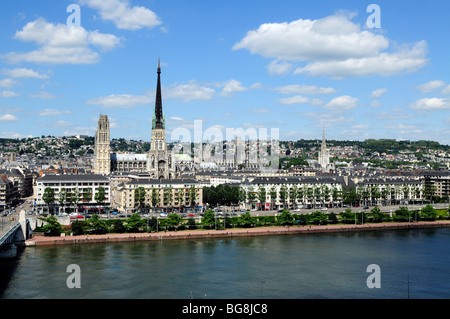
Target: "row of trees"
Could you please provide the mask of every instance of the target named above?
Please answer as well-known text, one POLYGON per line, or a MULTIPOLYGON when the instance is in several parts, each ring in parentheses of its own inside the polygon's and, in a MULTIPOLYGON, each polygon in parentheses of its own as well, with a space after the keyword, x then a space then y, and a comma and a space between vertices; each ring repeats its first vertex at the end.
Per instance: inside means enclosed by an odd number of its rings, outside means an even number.
POLYGON ((340 205, 344 204, 353 205, 357 204, 376 205, 381 201, 386 205, 397 204, 425 197, 432 201, 437 189, 434 185, 427 185, 423 188, 414 185, 412 186, 407 185, 391 187, 390 185, 386 185, 382 188, 374 185, 365 187, 361 185, 356 187, 342 188, 335 186, 330 187, 326 185, 306 185, 302 187, 282 185, 279 190, 274 186, 267 188, 262 186, 256 187, 250 186, 246 192, 241 186, 219 185, 218 186, 206 187, 203 190, 203 198, 205 202, 213 206, 222 205, 237 205, 247 201, 253 206, 259 203, 261 208, 267 203, 267 196, 270 199, 271 209, 275 208, 275 203, 281 202, 285 208, 287 204, 304 203, 311 203, 313 207, 329 205, 333 207, 337 204, 340 205), (398 199, 403 197, 403 201, 398 199))
MULTIPOLYGON (((406 207, 401 207, 391 215, 383 212, 378 207, 374 207, 369 213, 357 212, 352 212, 350 208, 338 214, 318 211, 307 214, 294 214, 285 208, 279 216, 251 216, 248 211, 240 216, 236 217, 217 217, 211 209, 206 211, 200 222, 196 222, 193 218, 185 220, 175 213, 170 213, 167 218, 158 219, 154 217, 149 219, 143 218, 137 213, 125 220, 118 219, 112 220, 101 220, 98 215, 94 215, 86 221, 76 221, 72 223, 70 231, 75 235, 90 233, 100 234, 109 233, 123 233, 150 232, 204 228, 209 229, 219 229, 241 227, 252 227, 288 225, 307 225, 348 224, 356 224, 390 222, 433 221, 439 219, 450 219, 450 207, 445 211, 438 213, 431 205, 427 205, 420 210, 410 210, 406 207)), ((63 230, 53 215, 48 218, 44 219, 47 223, 43 229, 47 235, 59 235, 63 230)))
MULTIPOLYGON (((78 205, 82 203, 90 203, 93 198, 93 190, 89 187, 84 189, 82 194, 77 188, 73 192, 63 188, 58 194, 57 199, 54 189, 49 187, 46 187, 43 194, 43 200, 48 207, 48 211, 50 212, 50 206, 57 203, 65 210, 66 206, 74 206, 78 213, 78 205)), ((106 199, 106 192, 104 187, 99 186, 97 192, 94 197, 94 199, 99 206, 103 205, 106 199)))
MULTIPOLYGON (((181 209, 185 208, 187 203, 189 207, 194 207, 198 198, 198 189, 192 186, 187 189, 179 189, 175 194, 173 188, 163 188, 162 200, 159 189, 152 189, 150 196, 151 196, 150 200, 151 204, 151 207, 157 207, 163 206, 169 208, 172 212, 174 205, 181 209), (178 203, 177 205, 174 203, 178 203)), ((147 190, 143 187, 137 187, 134 192, 135 206, 140 212, 143 208, 148 209, 150 206, 145 204, 146 194, 147 196, 147 190)))

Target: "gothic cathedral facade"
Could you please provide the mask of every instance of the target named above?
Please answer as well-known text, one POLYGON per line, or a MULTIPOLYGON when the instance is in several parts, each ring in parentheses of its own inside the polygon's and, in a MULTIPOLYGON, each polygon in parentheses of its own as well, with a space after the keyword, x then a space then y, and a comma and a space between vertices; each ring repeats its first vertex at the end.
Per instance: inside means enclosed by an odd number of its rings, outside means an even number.
POLYGON ((147 154, 112 154, 110 147, 110 133, 108 115, 100 115, 95 140, 95 147, 94 170, 96 174, 102 174, 106 175, 113 172, 130 173, 147 173, 151 178, 162 179, 171 179, 175 178, 175 164, 173 152, 169 151, 167 147, 165 129, 165 123, 162 106, 161 86, 160 79, 161 70, 159 61, 158 60, 157 79, 157 85, 155 107, 152 122, 152 131, 151 136, 150 149, 147 154))

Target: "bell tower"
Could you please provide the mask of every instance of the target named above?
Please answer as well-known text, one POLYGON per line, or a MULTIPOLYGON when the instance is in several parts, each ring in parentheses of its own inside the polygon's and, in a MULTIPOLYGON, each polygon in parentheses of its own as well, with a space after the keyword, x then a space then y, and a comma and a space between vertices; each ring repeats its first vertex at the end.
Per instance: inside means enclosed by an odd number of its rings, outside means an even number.
POLYGON ((175 169, 174 170, 175 164, 172 152, 168 152, 165 131, 165 121, 162 106, 161 83, 160 77, 161 71, 160 62, 158 59, 156 98, 154 111, 152 119, 152 129, 150 147, 147 159, 147 169, 151 176, 158 179, 168 179, 174 177, 175 169))
POLYGON ((109 174, 111 171, 111 166, 110 143, 110 135, 109 120, 107 115, 103 115, 101 114, 99 118, 98 123, 97 131, 95 137, 95 158, 94 169, 96 174, 109 174))

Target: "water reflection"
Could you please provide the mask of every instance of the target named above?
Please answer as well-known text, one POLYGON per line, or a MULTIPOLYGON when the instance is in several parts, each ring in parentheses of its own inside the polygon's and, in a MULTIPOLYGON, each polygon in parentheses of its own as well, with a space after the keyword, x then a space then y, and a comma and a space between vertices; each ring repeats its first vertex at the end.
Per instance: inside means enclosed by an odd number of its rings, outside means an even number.
POLYGON ((412 298, 449 298, 449 276, 446 271, 450 258, 446 251, 450 242, 449 229, 393 231, 287 236, 269 236, 245 238, 99 244, 27 248, 16 262, 9 285, 4 294, 4 298, 202 298, 287 298, 407 298, 408 274, 410 279, 410 294, 412 298), (382 272, 382 289, 368 289, 366 283, 367 276, 366 267, 373 263, 378 264, 382 272), (68 274, 65 270, 69 264, 78 264, 81 269, 81 289, 70 289, 65 285, 68 274))

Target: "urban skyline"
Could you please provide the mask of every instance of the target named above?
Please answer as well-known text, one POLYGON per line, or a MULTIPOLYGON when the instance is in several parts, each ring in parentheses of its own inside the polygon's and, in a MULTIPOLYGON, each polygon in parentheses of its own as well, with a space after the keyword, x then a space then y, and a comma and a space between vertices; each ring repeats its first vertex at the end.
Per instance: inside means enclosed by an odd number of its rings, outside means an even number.
POLYGON ((279 128, 279 140, 320 139, 324 127, 329 140, 356 140, 388 138, 414 140, 432 140, 449 145, 450 81, 446 73, 448 45, 442 38, 445 33, 445 8, 450 5, 441 0, 429 4, 414 2, 407 5, 385 1, 376 1, 380 9, 381 28, 370 28, 367 23, 371 13, 366 11, 369 4, 357 1, 306 3, 300 1, 228 2, 223 4, 198 2, 168 4, 157 2, 72 0, 39 4, 28 1, 2 4, 2 17, 5 26, 0 33, 3 43, 0 55, 0 137, 15 138, 46 135, 63 136, 78 134, 94 136, 99 115, 108 113, 111 123, 111 137, 149 141, 155 94, 155 67, 160 57, 162 70, 162 94, 168 141, 174 128, 193 128, 195 120, 201 120, 204 128, 215 127, 225 132, 225 128, 279 128), (72 13, 67 11, 71 3, 80 7, 80 28, 69 27, 66 21, 72 13))

